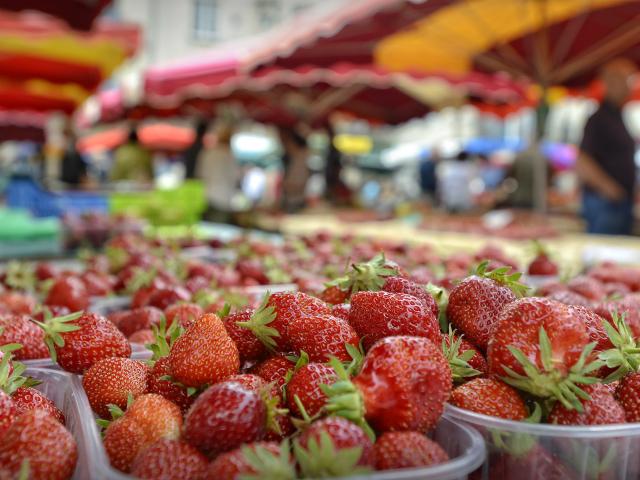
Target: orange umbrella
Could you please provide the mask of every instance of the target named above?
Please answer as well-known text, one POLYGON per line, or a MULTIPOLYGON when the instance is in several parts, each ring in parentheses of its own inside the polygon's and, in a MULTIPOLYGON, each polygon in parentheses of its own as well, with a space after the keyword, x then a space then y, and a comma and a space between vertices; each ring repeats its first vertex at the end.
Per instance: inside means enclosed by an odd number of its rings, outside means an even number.
MULTIPOLYGON (((188 147, 194 140, 194 133, 192 129, 173 125, 165 123, 156 123, 139 127, 138 134, 141 144, 151 150, 174 151, 181 151, 188 147)), ((123 127, 116 127, 87 135, 78 140, 77 147, 81 152, 86 152, 104 150, 113 150, 122 144, 127 140, 128 130, 123 127)))

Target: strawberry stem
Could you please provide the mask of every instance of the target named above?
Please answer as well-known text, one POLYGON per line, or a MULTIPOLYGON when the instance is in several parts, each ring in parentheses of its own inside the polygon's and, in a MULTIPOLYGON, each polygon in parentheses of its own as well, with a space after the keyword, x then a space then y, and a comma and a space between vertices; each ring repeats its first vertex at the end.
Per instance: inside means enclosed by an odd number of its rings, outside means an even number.
POLYGON ((476 352, 470 349, 460 354, 460 347, 462 343, 462 335, 457 337, 454 331, 450 325, 448 335, 443 336, 441 345, 442 351, 450 366, 452 374, 452 378, 455 383, 462 382, 471 377, 480 375, 483 373, 470 366, 468 362, 472 359, 476 352))
POLYGON ((519 280, 523 274, 520 272, 509 274, 511 267, 507 266, 497 268, 488 272, 487 269, 490 261, 486 260, 478 265, 472 272, 473 275, 490 279, 509 288, 519 297, 525 296, 529 290, 529 287, 519 282, 519 280))
POLYGON ((83 315, 83 311, 79 311, 66 315, 47 319, 43 322, 33 321, 44 330, 45 336, 44 341, 50 353, 53 362, 57 364, 57 358, 56 347, 63 347, 65 342, 62 334, 79 330, 81 327, 72 323, 83 315))
POLYGON ((267 326, 276 319, 275 307, 267 304, 271 293, 267 292, 260 306, 251 317, 249 321, 243 322, 237 322, 238 326, 251 330, 254 334, 270 351, 275 351, 277 344, 274 338, 280 337, 280 333, 275 328, 267 326))
POLYGON ((359 445, 354 447, 344 448, 336 448, 331 437, 327 431, 321 431, 318 439, 314 436, 308 439, 306 449, 302 447, 298 440, 294 441, 293 449, 296 460, 299 466, 304 478, 317 478, 340 477, 369 473, 371 468, 360 467, 357 465, 362 454, 363 447, 359 445))
POLYGON ((290 445, 288 440, 284 440, 280 445, 279 453, 275 455, 262 446, 258 445, 251 446, 245 445, 241 447, 244 458, 251 467, 255 474, 242 475, 241 478, 245 480, 275 479, 282 480, 293 480, 297 478, 295 469, 291 457, 290 445))
POLYGON ((382 251, 367 262, 352 264, 351 268, 345 275, 325 284, 327 287, 336 286, 343 290, 350 292, 352 294, 362 291, 377 291, 381 290, 385 282, 386 277, 393 276, 398 274, 398 269, 387 266, 387 261, 382 251))
POLYGON ((604 383, 610 383, 623 377, 629 373, 636 372, 640 369, 640 346, 634 338, 633 333, 625 320, 625 313, 620 314, 616 311, 611 311, 612 323, 603 319, 603 326, 614 348, 599 353, 598 357, 608 368, 617 369, 604 379, 604 383))

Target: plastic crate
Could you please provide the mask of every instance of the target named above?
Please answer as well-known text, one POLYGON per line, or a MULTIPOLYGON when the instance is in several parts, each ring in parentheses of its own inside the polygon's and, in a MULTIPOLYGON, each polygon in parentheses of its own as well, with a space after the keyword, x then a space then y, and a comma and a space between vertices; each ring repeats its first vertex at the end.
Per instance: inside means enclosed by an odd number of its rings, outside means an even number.
POLYGON ((106 195, 94 192, 72 191, 54 192, 45 190, 30 178, 14 178, 9 183, 6 190, 6 197, 7 205, 12 208, 20 208, 28 210, 37 217, 59 217, 66 213, 77 214, 92 212, 109 213, 109 203, 106 195))
POLYGON ((109 199, 109 212, 114 213, 122 213, 149 220, 153 225, 192 225, 199 222, 206 208, 205 189, 201 181, 190 180, 184 182, 180 187, 173 189, 160 189, 144 192, 114 192, 109 199))

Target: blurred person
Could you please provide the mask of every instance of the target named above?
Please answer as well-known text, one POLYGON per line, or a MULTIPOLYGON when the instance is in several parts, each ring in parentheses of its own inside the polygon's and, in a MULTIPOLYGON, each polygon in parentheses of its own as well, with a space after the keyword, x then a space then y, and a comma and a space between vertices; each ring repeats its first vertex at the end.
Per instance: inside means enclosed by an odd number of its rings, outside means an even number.
POLYGON ((463 151, 458 154, 456 158, 439 162, 436 168, 437 186, 438 193, 441 203, 448 211, 454 212, 461 212, 471 210, 474 206, 474 196, 471 187, 473 180, 479 178, 479 172, 477 166, 467 152, 463 151))
POLYGON ((435 200, 437 191, 437 183, 436 168, 439 161, 439 154, 435 149, 429 154, 425 154, 423 159, 421 160, 419 168, 420 182, 421 189, 430 199, 435 200))
POLYGON ((310 176, 310 171, 307 162, 309 155, 309 151, 306 139, 298 132, 292 128, 283 128, 279 129, 280 140, 283 148, 282 162, 284 171, 283 173, 282 192, 282 207, 287 213, 292 213, 304 207, 305 203, 305 195, 307 182, 310 176))
POLYGON ((184 151, 183 158, 185 169, 185 178, 190 179, 195 178, 198 158, 204 146, 204 138, 209 126, 207 120, 202 119, 197 122, 195 133, 195 137, 193 143, 184 151))
POLYGON ((241 176, 241 170, 231 150, 231 139, 233 135, 232 127, 224 125, 218 130, 216 144, 210 147, 202 149, 196 161, 195 178, 202 180, 205 185, 208 207, 205 217, 209 220, 223 223, 233 221, 233 200, 238 192, 241 176))
POLYGON ((88 171, 87 164, 82 155, 78 152, 76 144, 77 140, 75 134, 70 126, 66 126, 64 133, 65 148, 62 155, 60 173, 60 181, 72 187, 80 187, 88 182, 88 171))
POLYGON ((127 141, 116 149, 114 153, 114 159, 110 174, 110 181, 132 181, 142 183, 151 183, 154 178, 153 159, 150 151, 140 144, 137 129, 134 125, 130 130, 128 136, 127 141))
POLYGON ((587 233, 627 235, 631 234, 633 225, 633 206, 636 174, 634 161, 635 143, 623 121, 622 108, 631 91, 630 80, 636 69, 633 63, 624 59, 616 59, 605 65, 601 73, 601 78, 605 88, 605 97, 599 107, 586 123, 576 166, 577 172, 583 186, 583 214, 587 223, 587 233))
POLYGON ((325 162, 325 198, 334 203, 338 203, 348 201, 351 193, 344 183, 341 178, 342 166, 342 155, 335 145, 335 130, 328 121, 325 127, 329 141, 325 162))

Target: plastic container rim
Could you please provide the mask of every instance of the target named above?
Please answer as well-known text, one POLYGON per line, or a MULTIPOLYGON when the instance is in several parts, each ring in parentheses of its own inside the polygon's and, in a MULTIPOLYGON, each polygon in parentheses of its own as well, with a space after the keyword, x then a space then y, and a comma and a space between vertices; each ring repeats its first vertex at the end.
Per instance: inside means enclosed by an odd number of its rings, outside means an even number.
POLYGON ((547 424, 534 424, 502 419, 469 411, 447 404, 444 413, 444 417, 455 422, 465 422, 474 426, 480 426, 488 428, 547 436, 575 438, 613 438, 621 435, 630 436, 640 436, 640 424, 620 424, 589 426, 563 426, 547 424))

